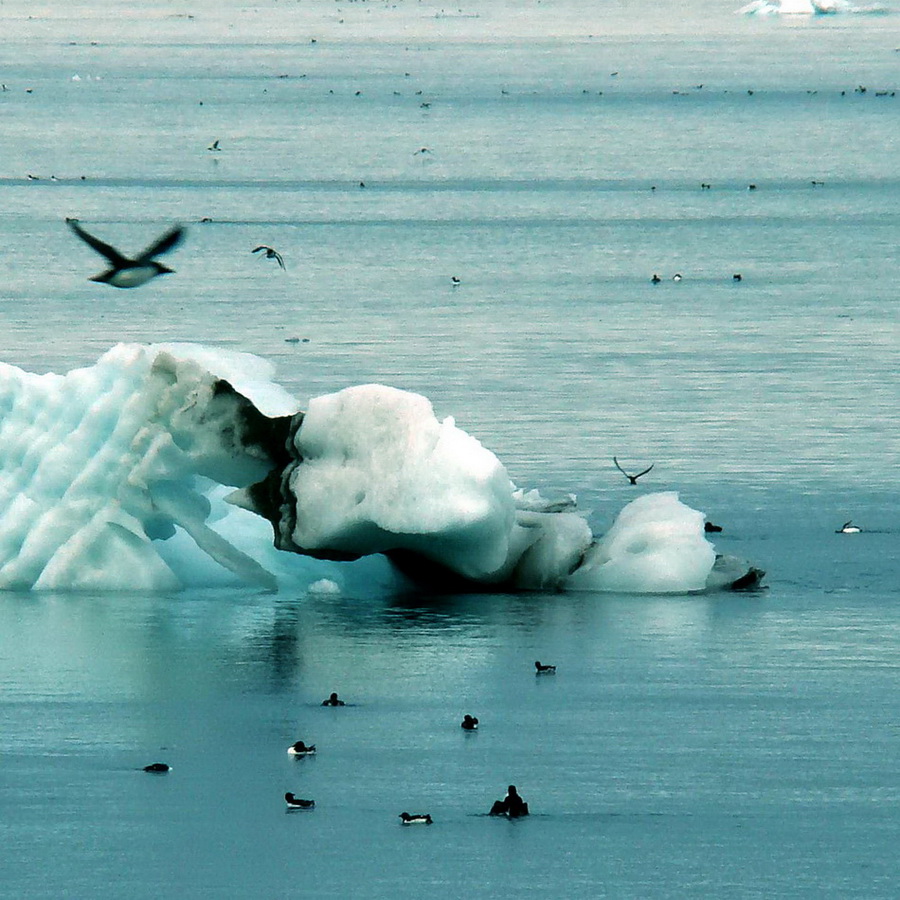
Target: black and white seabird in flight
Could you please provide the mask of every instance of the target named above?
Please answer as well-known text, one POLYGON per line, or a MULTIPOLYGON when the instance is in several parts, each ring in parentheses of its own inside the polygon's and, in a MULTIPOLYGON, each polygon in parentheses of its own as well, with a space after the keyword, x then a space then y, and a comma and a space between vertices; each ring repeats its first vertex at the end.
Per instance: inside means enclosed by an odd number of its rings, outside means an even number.
POLYGON ((612 457, 616 467, 629 481, 633 485, 637 485, 637 479, 650 472, 654 466, 654 463, 646 469, 634 475, 628 474, 619 464, 616 457, 612 457))
POLYGON ((66 222, 77 235, 110 263, 109 269, 89 279, 96 282, 105 283, 118 288, 132 288, 140 286, 157 276, 175 272, 153 259, 158 255, 167 252, 177 246, 183 238, 184 230, 181 226, 176 226, 166 233, 135 258, 131 259, 125 256, 112 246, 100 240, 83 229, 75 219, 67 218, 66 222))
POLYGON ((260 245, 250 252, 254 253, 254 254, 265 250, 265 259, 275 259, 280 267, 285 271, 285 265, 282 256, 277 251, 270 247, 265 245, 260 245))

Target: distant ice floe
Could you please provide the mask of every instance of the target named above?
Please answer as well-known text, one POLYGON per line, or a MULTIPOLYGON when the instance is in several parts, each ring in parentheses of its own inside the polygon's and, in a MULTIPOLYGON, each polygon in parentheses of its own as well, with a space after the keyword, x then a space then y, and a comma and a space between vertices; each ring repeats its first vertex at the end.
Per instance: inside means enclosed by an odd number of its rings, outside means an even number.
POLYGON ((844 0, 754 0, 738 10, 738 14, 753 15, 776 15, 797 16, 830 15, 845 13, 865 14, 870 13, 882 13, 887 11, 886 7, 880 6, 859 6, 844 0))
POLYGON ((497 457, 449 418, 439 421, 425 397, 377 384, 354 387, 311 400, 307 411, 273 381, 274 369, 258 357, 185 344, 121 345, 112 348, 93 366, 62 375, 37 375, 0 363, 0 590, 166 590, 230 580, 271 590, 302 585, 314 596, 381 591, 397 575, 454 590, 464 584, 521 589, 577 589, 653 593, 753 586, 762 574, 742 561, 719 557, 704 535, 704 515, 682 504, 674 493, 644 495, 624 508, 606 535, 596 541, 572 494, 557 502, 515 487, 497 457))

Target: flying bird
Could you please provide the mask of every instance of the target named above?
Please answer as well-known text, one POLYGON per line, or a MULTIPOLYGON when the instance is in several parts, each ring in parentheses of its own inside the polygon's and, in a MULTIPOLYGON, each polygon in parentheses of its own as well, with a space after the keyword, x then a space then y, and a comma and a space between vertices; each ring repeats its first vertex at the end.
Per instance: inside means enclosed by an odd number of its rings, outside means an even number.
POLYGON ((616 467, 629 481, 633 485, 637 485, 637 479, 650 472, 654 466, 654 463, 646 469, 634 475, 628 474, 619 464, 616 457, 612 457, 616 467))
POLYGON ((280 267, 285 271, 285 265, 282 256, 277 251, 270 247, 265 245, 260 245, 250 252, 255 253, 265 251, 265 259, 275 259, 280 267))
POLYGON ((175 272, 160 263, 153 258, 176 247, 182 241, 185 231, 181 226, 176 226, 143 251, 140 255, 133 259, 126 257, 115 248, 92 235, 83 229, 75 219, 67 218, 66 223, 83 241, 108 260, 110 268, 88 280, 96 282, 105 283, 118 288, 132 288, 140 286, 157 276, 175 272))

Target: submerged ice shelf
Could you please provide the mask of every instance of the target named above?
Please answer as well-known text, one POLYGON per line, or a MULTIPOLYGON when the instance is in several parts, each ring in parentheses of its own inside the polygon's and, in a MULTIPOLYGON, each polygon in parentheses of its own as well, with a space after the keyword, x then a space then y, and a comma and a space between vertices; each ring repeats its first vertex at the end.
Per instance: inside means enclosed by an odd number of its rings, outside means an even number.
POLYGON ((59 375, 37 375, 0 363, 0 590, 165 590, 226 578, 271 589, 343 576, 353 560, 368 558, 370 586, 394 570, 412 579, 450 588, 473 584, 520 589, 579 589, 630 592, 684 592, 755 584, 762 574, 740 561, 718 556, 704 534, 704 515, 682 504, 674 493, 644 495, 624 508, 608 533, 597 541, 572 497, 558 503, 516 488, 497 457, 449 418, 438 421, 426 397, 380 385, 361 385, 311 400, 307 411, 273 381, 274 368, 255 356, 186 344, 152 345, 119 344, 90 367, 59 375))

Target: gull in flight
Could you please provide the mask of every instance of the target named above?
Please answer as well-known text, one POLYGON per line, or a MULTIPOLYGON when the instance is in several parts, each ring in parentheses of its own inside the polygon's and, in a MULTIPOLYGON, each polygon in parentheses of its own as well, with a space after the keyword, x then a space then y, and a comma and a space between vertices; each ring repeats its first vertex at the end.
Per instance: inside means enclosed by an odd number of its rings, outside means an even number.
POLYGON ((612 457, 616 467, 629 481, 633 485, 637 485, 637 479, 650 472, 653 468, 655 464, 652 464, 646 469, 634 475, 628 474, 621 466, 618 462, 616 457, 612 457))
POLYGON ((255 253, 265 251, 265 259, 275 259, 280 267, 285 271, 285 265, 282 256, 274 249, 268 246, 260 245, 250 252, 255 253))

